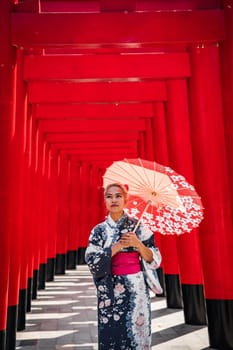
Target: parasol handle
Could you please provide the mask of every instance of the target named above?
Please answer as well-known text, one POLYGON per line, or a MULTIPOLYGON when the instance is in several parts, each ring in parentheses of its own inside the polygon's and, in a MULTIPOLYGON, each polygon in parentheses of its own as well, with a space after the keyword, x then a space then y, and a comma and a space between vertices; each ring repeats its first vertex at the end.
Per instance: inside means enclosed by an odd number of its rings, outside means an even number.
POLYGON ((144 214, 148 208, 151 204, 153 202, 150 200, 148 200, 146 205, 137 223, 133 231, 133 233, 135 233, 141 221, 144 214))

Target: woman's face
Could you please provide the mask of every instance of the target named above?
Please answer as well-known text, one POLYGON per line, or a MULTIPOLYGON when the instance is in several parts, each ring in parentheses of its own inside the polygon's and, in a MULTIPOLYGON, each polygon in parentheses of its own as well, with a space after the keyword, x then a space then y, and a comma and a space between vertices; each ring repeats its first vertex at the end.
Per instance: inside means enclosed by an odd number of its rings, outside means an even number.
POLYGON ((125 207, 126 201, 125 195, 120 187, 116 186, 111 186, 107 191, 105 195, 105 201, 106 207, 110 214, 111 214, 115 215, 119 213, 122 214, 123 208, 125 207))

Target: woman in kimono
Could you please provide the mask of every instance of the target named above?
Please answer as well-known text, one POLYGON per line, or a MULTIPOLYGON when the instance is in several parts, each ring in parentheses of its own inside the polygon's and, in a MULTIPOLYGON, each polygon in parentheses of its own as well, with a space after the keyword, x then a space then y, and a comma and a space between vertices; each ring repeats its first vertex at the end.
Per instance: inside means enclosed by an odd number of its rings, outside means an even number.
POLYGON ((155 269, 159 267, 161 260, 160 252, 154 243, 154 236, 152 232, 142 224, 139 224, 135 234, 133 231, 137 221, 126 214, 124 208, 127 202, 127 191, 124 185, 116 183, 108 185, 105 191, 104 195, 106 208, 108 211, 108 215, 105 221, 97 225, 92 229, 85 255, 85 259, 93 276, 97 290, 98 312, 98 336, 99 350, 147 350, 151 348, 151 318, 149 289, 145 281, 141 266, 141 260, 142 258, 151 269, 155 269))

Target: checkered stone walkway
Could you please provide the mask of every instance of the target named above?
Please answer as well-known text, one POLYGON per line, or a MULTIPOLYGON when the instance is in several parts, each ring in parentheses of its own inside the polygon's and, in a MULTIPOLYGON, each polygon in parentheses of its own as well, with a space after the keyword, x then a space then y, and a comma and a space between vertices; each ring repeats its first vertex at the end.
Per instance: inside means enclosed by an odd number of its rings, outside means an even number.
MULTIPOLYGON (((54 281, 46 283, 46 290, 38 290, 37 299, 32 301, 31 313, 27 313, 26 320, 26 329, 17 333, 17 344, 16 349, 35 350, 98 350, 97 341, 97 323, 96 300, 96 293, 92 278, 86 265, 80 265, 74 270, 68 270, 65 275, 56 275, 54 281)), ((184 322, 183 310, 177 309, 168 309, 166 306, 166 299, 162 297, 155 297, 151 295, 152 309, 152 350, 200 350, 209 349, 207 326, 198 326, 186 325, 184 322)))

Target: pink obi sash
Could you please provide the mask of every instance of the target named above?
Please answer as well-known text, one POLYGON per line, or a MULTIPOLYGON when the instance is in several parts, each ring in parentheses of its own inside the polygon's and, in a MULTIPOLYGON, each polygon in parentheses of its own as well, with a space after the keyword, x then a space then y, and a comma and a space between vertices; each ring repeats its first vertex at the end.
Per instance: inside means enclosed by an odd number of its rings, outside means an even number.
POLYGON ((111 265, 112 271, 112 275, 120 275, 133 274, 138 272, 142 270, 141 269, 139 258, 139 253, 137 252, 120 252, 113 256, 112 261, 112 267, 111 265))

